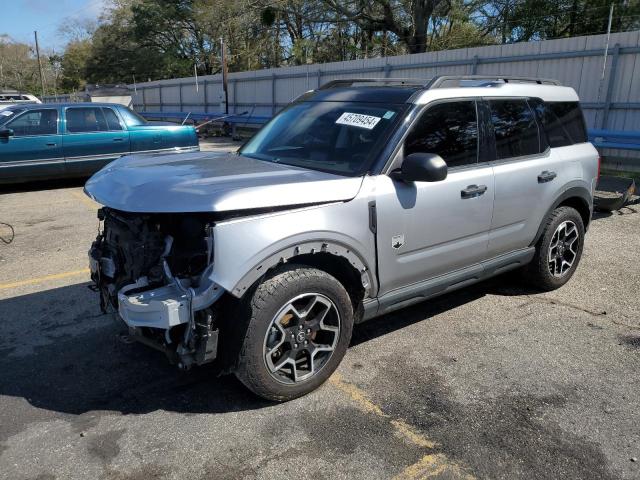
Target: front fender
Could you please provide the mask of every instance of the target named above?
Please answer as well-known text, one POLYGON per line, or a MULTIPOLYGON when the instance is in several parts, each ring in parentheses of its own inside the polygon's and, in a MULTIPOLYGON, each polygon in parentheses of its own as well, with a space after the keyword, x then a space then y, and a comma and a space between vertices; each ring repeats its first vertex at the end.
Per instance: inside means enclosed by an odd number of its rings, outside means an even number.
POLYGON ((368 228, 368 208, 366 199, 357 197, 351 201, 330 204, 219 222, 214 226, 214 266, 210 279, 236 297, 240 297, 269 269, 298 255, 323 252, 346 258, 360 273, 368 297, 377 292, 377 280, 375 274, 375 244, 373 235, 368 228))

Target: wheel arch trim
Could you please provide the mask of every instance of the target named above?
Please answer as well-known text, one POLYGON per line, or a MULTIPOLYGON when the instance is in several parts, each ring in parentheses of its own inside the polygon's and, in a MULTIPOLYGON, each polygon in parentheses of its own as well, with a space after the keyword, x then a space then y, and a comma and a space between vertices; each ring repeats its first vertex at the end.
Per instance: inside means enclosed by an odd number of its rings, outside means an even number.
POLYGON ((295 261, 295 258, 304 255, 323 253, 346 259, 352 267, 358 271, 367 297, 377 290, 377 285, 374 272, 368 266, 362 256, 351 247, 335 239, 320 239, 316 240, 305 240, 297 242, 292 242, 287 246, 279 249, 256 263, 233 285, 227 289, 234 296, 239 298, 267 272, 274 267, 295 261))
POLYGON ((574 198, 581 202, 583 207, 586 207, 589 213, 587 221, 584 223, 585 231, 587 230, 593 210, 593 198, 588 188, 581 186, 575 186, 567 189, 559 195, 545 214, 534 238, 530 245, 533 246, 538 242, 542 235, 548 218, 555 209, 562 204, 574 198))

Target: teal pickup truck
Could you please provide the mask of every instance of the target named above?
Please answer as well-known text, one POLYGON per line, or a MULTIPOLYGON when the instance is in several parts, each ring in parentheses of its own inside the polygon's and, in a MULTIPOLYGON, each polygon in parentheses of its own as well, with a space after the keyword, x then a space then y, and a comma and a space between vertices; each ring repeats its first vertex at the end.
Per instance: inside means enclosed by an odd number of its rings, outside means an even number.
POLYGON ((163 123, 151 123, 123 105, 103 103, 68 103, 64 104, 46 104, 16 105, 0 111, 0 184, 17 183, 31 180, 86 176, 95 172, 113 160, 131 153, 188 152, 199 150, 199 143, 194 127, 163 123))

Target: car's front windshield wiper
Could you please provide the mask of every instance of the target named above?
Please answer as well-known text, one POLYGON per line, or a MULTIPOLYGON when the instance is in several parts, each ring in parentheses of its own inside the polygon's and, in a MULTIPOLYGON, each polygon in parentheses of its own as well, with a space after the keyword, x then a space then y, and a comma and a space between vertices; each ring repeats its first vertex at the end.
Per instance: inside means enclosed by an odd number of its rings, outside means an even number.
POLYGON ((301 146, 281 146, 279 147, 272 148, 266 151, 273 152, 282 151, 299 150, 305 148, 301 146))

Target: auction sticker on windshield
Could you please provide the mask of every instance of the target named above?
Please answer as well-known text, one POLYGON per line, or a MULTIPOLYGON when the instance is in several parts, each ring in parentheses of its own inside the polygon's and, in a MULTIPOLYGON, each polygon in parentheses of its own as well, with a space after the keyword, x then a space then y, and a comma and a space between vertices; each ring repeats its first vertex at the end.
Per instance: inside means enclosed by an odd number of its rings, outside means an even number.
POLYGON ((363 128, 370 130, 374 128, 381 119, 380 117, 348 112, 344 112, 336 121, 335 124, 340 124, 363 128))

